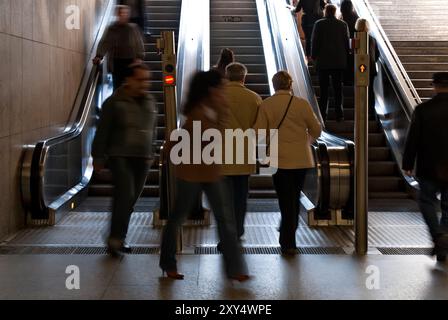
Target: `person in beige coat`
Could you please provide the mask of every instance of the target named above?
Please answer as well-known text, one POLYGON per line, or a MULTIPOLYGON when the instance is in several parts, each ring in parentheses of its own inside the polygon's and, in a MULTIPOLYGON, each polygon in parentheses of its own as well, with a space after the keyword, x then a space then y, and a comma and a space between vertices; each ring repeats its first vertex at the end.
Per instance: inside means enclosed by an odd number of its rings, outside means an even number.
MULTIPOLYGON (((225 128, 235 130, 241 129, 243 133, 250 129, 251 131, 257 117, 259 107, 262 102, 262 98, 256 93, 246 88, 244 84, 247 74, 247 69, 243 64, 237 63, 232 63, 226 67, 226 77, 229 81, 225 84, 225 94, 228 104, 228 118, 226 122, 225 128)), ((238 140, 233 137, 233 154, 228 154, 228 160, 232 160, 231 163, 222 165, 222 173, 225 177, 230 187, 237 229, 237 235, 240 239, 244 233, 244 223, 246 212, 249 187, 249 179, 250 175, 256 173, 256 166, 255 161, 252 164, 249 160, 250 155, 255 159, 255 154, 249 155, 248 145, 249 141, 245 138, 243 143, 238 144, 238 140), (245 157, 242 159, 237 159, 237 153, 245 157)), ((223 151, 224 156, 223 163, 226 163, 226 150, 223 151)), ((255 151, 255 147, 251 150, 255 151)), ((227 139, 224 140, 227 144, 227 139)))
POLYGON ((273 85, 276 93, 261 104, 259 112, 254 128, 270 130, 278 128, 278 170, 273 176, 273 182, 278 197, 281 214, 280 235, 279 240, 283 254, 297 254, 295 235, 299 220, 299 198, 304 185, 307 170, 315 165, 311 150, 310 144, 320 136, 322 130, 321 125, 308 102, 301 98, 293 96, 291 91, 292 85, 292 77, 285 71, 281 71, 273 76, 273 85))

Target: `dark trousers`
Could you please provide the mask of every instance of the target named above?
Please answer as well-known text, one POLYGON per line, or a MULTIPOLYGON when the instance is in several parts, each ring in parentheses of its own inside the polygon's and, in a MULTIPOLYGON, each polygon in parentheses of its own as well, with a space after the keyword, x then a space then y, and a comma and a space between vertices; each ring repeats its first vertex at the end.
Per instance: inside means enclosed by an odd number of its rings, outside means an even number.
POLYGON ((302 22, 302 28, 304 32, 305 36, 306 46, 305 44, 305 49, 306 57, 310 57, 311 55, 312 34, 314 26, 314 22, 313 24, 303 24, 302 22))
POLYGON ((278 197, 281 214, 280 233, 279 242, 281 247, 283 250, 296 248, 296 239, 295 235, 299 223, 300 203, 300 195, 304 185, 307 169, 279 169, 273 177, 274 186, 278 197))
POLYGON ((110 238, 124 241, 126 237, 130 220, 135 205, 142 192, 151 164, 150 160, 139 158, 111 157, 109 161, 109 165, 112 175, 114 186, 114 192, 110 238))
POLYGON ((227 176, 226 179, 227 179, 231 189, 230 195, 232 199, 237 231, 237 237, 240 238, 244 235, 244 225, 247 208, 247 201, 249 189, 249 175, 237 175, 235 176, 227 176))
POLYGON ((202 190, 204 191, 208 199, 215 217, 222 249, 227 276, 233 276, 247 274, 247 267, 237 240, 235 221, 232 205, 229 199, 229 185, 224 179, 220 181, 212 183, 202 183, 188 182, 177 178, 176 185, 176 198, 173 212, 170 212, 167 224, 164 228, 162 237, 160 263, 160 267, 164 270, 171 271, 177 271, 177 262, 175 257, 176 251, 176 242, 179 229, 194 206, 197 198, 202 190))
POLYGON ((318 18, 306 14, 302 16, 302 21, 301 25, 305 35, 306 44, 305 49, 306 56, 309 57, 311 56, 312 39, 312 35, 315 22, 319 19, 318 18))
POLYGON ((330 69, 326 70, 319 70, 318 73, 320 89, 320 102, 319 102, 321 114, 325 122, 327 117, 328 107, 328 101, 330 78, 331 78, 334 94, 335 106, 336 114, 336 118, 339 119, 343 118, 343 89, 342 82, 343 74, 344 70, 334 69, 330 69))
POLYGON ((113 79, 113 85, 114 91, 120 87, 125 81, 125 78, 127 67, 134 62, 134 59, 114 59, 113 62, 113 73, 112 71, 113 79))
POLYGON ((440 234, 447 232, 446 228, 448 225, 448 183, 444 184, 428 179, 419 178, 420 191, 419 194, 419 206, 425 221, 429 229, 431 235, 434 241, 440 234), (441 192, 441 205, 442 217, 440 222, 437 216, 438 204, 437 193, 441 192))
POLYGON ((375 114, 375 97, 374 86, 375 76, 371 77, 370 78, 370 82, 368 90, 368 100, 369 106, 368 104, 368 109, 371 114, 375 114))

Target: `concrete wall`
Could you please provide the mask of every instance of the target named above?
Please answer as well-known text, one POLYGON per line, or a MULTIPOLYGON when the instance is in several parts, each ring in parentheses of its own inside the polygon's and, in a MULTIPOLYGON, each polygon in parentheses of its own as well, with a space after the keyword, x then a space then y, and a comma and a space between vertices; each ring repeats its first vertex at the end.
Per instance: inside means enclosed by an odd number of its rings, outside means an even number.
POLYGON ((19 168, 22 146, 60 132, 68 120, 84 69, 89 59, 89 54, 106 6, 109 0, 0 0, 0 239, 15 232, 24 225, 25 215, 21 206, 19 187, 19 168), (67 30, 66 19, 70 16, 64 12, 69 5, 77 5, 81 11, 80 30, 67 30))

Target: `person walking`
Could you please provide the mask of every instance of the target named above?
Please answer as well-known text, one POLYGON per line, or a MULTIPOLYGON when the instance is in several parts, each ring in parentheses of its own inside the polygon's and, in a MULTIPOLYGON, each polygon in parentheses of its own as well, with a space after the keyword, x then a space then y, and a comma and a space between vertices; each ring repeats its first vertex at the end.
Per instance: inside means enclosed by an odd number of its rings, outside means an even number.
MULTIPOLYGON (((217 71, 212 70, 207 72, 202 71, 195 74, 192 79, 186 104, 183 108, 183 112, 186 117, 186 122, 181 128, 188 133, 190 138, 189 149, 189 159, 176 164, 173 162, 176 180, 176 194, 174 208, 169 214, 167 223, 163 230, 159 265, 169 278, 181 280, 185 276, 177 271, 177 262, 175 257, 177 236, 179 230, 194 205, 199 194, 203 191, 207 196, 216 220, 219 237, 222 247, 226 273, 228 278, 239 281, 245 281, 249 279, 248 270, 237 239, 236 227, 232 204, 229 198, 229 190, 228 185, 222 177, 220 164, 215 162, 207 163, 202 158, 199 162, 191 160, 193 148, 196 142, 191 143, 194 138, 193 130, 199 123, 201 130, 201 136, 207 129, 223 130, 226 117, 227 109, 223 92, 224 84, 221 74, 217 71)), ((204 142, 197 142, 201 147, 201 155, 210 143, 204 142)), ((177 146, 170 146, 168 150, 177 146)), ((169 157, 173 161, 173 155, 169 157)))
POLYGON ((340 20, 336 19, 336 7, 330 4, 325 6, 324 14, 324 18, 316 22, 314 28, 312 38, 312 55, 318 74, 320 89, 320 99, 319 104, 322 117, 325 121, 327 117, 328 105, 328 96, 330 77, 333 85, 336 114, 336 121, 344 121, 343 106, 343 92, 342 87, 343 73, 347 66, 349 50, 349 31, 346 23, 340 20))
MULTIPOLYGON (((258 109, 263 99, 256 93, 245 87, 245 80, 248 72, 246 67, 242 64, 238 63, 230 63, 226 69, 226 76, 228 80, 226 84, 224 93, 228 104, 228 120, 225 128, 234 130, 234 132, 245 132, 253 127, 258 113, 258 109)), ((228 181, 231 187, 231 194, 237 229, 237 236, 240 240, 244 233, 244 226, 249 188, 249 179, 250 175, 256 173, 256 165, 250 163, 249 159, 255 159, 255 154, 250 154, 249 144, 252 141, 244 141, 242 145, 238 145, 233 135, 232 139, 233 153, 231 164, 224 164, 222 168, 222 173, 228 181), (237 154, 244 155, 243 159, 237 159, 237 154)), ((225 163, 226 151, 222 155, 225 163)), ((224 145, 228 145, 226 139, 224 145)), ((221 249, 220 244, 217 249, 221 249)))
POLYGON ((420 188, 418 200, 419 206, 434 243, 433 255, 436 255, 439 261, 445 261, 448 250, 448 237, 447 233, 448 221, 448 132, 447 128, 448 118, 448 72, 434 73, 432 84, 436 94, 433 98, 417 106, 414 111, 405 146, 402 163, 402 168, 406 175, 413 176, 414 166, 416 162, 416 175, 420 188), (439 222, 437 214, 438 209, 442 211, 442 218, 439 222), (438 208, 437 193, 441 193, 441 202, 438 208))
POLYGON ((258 129, 271 130, 277 128, 278 132, 278 170, 273 176, 274 186, 278 197, 281 214, 280 233, 279 241, 282 253, 288 255, 298 254, 295 235, 299 223, 300 195, 304 185, 308 169, 315 166, 310 143, 321 135, 322 129, 321 125, 308 102, 302 98, 296 97, 292 94, 292 77, 285 71, 281 71, 274 75, 272 82, 275 90, 275 94, 262 102, 254 128, 258 129))
POLYGON ((93 60, 94 65, 100 64, 104 57, 108 54, 108 71, 113 75, 113 87, 116 91, 123 83, 128 65, 135 63, 140 63, 144 59, 145 53, 143 38, 136 24, 129 23, 130 14, 130 10, 128 6, 117 6, 117 11, 118 21, 108 27, 101 40, 98 46, 96 56, 93 60))
POLYGON ((125 75, 125 84, 117 90, 104 102, 96 133, 93 141, 92 152, 94 171, 99 172, 105 168, 106 162, 112 173, 114 187, 112 217, 108 246, 109 253, 115 256, 122 250, 128 250, 125 241, 131 216, 136 202, 141 194, 151 165, 154 159, 154 155, 152 147, 155 136, 154 131, 156 126, 157 114, 155 99, 146 93, 149 88, 150 72, 144 64, 133 64, 127 68, 125 75))

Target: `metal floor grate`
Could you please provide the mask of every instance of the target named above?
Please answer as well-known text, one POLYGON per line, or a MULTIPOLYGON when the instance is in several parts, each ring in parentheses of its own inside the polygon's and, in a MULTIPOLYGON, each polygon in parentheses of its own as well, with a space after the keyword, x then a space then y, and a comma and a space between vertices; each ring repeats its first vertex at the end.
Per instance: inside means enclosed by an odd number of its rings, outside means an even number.
MULTIPOLYGON (((107 255, 107 247, 62 247, 22 246, 0 246, 0 255, 107 255)), ((377 247, 378 251, 384 255, 431 255, 432 248, 428 247, 377 247)), ((343 255, 347 254, 342 247, 298 247, 299 254, 306 255, 343 255)), ((256 246, 252 247, 243 247, 243 253, 247 255, 277 255, 281 254, 280 247, 266 246, 256 246)), ((156 255, 160 254, 160 247, 131 247, 130 255, 156 255)), ((215 246, 198 246, 194 248, 194 254, 201 255, 216 255, 220 254, 215 246)))
MULTIPOLYGON (((107 247, 45 247, 23 246, 2 246, 0 249, 0 255, 107 255, 107 247)), ((133 255, 144 254, 159 254, 159 248, 155 247, 132 247, 131 253, 128 253, 133 255)))
POLYGON ((431 255, 433 249, 431 248, 425 248, 419 247, 415 248, 407 247, 409 248, 403 247, 398 247, 394 248, 390 247, 386 247, 382 248, 377 248, 380 253, 384 255, 431 255))
MULTIPOLYGON (((337 247, 299 247, 299 254, 320 254, 318 255, 327 254, 346 254, 343 248, 337 247)), ((248 255, 253 254, 258 254, 263 255, 272 254, 276 255, 281 254, 280 247, 243 247, 243 253, 248 255)), ((208 247, 196 247, 193 254, 203 255, 212 254, 210 255, 220 254, 215 246, 208 247)))

